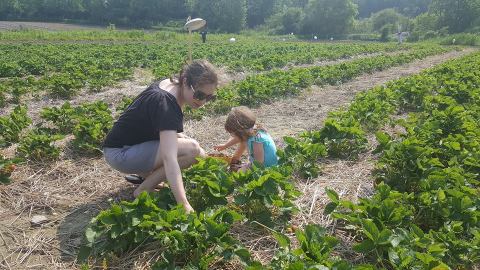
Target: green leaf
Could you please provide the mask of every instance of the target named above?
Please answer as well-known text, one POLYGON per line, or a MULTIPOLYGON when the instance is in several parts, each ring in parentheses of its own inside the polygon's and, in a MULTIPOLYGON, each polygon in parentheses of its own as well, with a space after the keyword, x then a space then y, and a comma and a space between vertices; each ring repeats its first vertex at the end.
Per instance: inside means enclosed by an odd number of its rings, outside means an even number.
POLYGON ((330 214, 337 208, 338 204, 339 203, 333 202, 328 203, 325 207, 324 211, 324 215, 328 215, 330 214))
POLYGON ((94 243, 96 236, 96 232, 90 227, 88 228, 87 229, 85 233, 86 238, 89 243, 94 243))
POLYGON ((116 225, 112 227, 110 233, 110 237, 113 239, 117 238, 123 231, 122 230, 120 226, 118 225, 116 225))
POLYGON ((338 203, 339 201, 339 197, 338 195, 334 190, 326 188, 326 193, 328 197, 329 197, 332 202, 338 203))
POLYGON ((360 243, 353 246, 353 250, 357 252, 365 254, 375 249, 375 245, 373 241, 369 239, 366 239, 360 243))
POLYGON ((437 197, 438 201, 443 202, 445 201, 446 197, 445 192, 443 190, 438 190, 437 195, 437 197))
POLYGON ((238 194, 240 195, 235 196, 234 200, 237 205, 243 205, 248 202, 248 198, 247 196, 243 194, 238 194))
POLYGON ((378 240, 379 236, 379 231, 377 227, 373 221, 369 219, 364 219, 363 221, 362 219, 362 224, 363 230, 367 237, 373 241, 375 242, 378 240))
POLYGON ((396 251, 391 248, 388 251, 388 256, 391 263, 395 266, 399 266, 401 263, 400 257, 398 255, 396 251))
POLYGON ((382 245, 389 244, 390 242, 390 237, 392 236, 392 232, 390 230, 386 229, 385 229, 381 231, 379 237, 377 241, 377 243, 382 245))
POLYGON ((77 259, 78 263, 82 263, 87 262, 88 259, 91 253, 92 249, 91 247, 83 246, 82 246, 79 250, 77 257, 77 259))
POLYGON ((424 233, 423 230, 422 230, 417 226, 414 224, 412 224, 410 225, 413 231, 418 238, 422 238, 424 237, 424 233))
POLYGON ((290 239, 285 235, 281 233, 275 232, 272 233, 274 237, 277 241, 280 247, 285 248, 289 248, 290 244, 290 239))
POLYGON ((250 261, 251 256, 250 252, 246 249, 245 248, 242 248, 235 250, 235 254, 239 257, 241 261, 245 263, 249 263, 250 261))

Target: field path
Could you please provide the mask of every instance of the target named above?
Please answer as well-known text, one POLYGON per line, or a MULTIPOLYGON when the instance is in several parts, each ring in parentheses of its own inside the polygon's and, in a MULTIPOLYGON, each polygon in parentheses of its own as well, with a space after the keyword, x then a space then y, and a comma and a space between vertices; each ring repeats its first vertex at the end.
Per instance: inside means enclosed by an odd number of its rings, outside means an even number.
MULTIPOLYGON (((85 227, 91 218, 110 205, 109 200, 131 199, 132 187, 122 179, 122 175, 109 168, 101 158, 76 157, 67 152, 64 158, 54 163, 41 166, 21 166, 13 175, 14 182, 7 186, 0 186, 0 269, 75 269, 74 257, 81 242, 85 227), (29 223, 34 215, 44 215, 48 221, 41 227, 34 227, 29 223)), ((328 112, 347 105, 352 100, 356 93, 401 77, 411 75, 450 59, 462 56, 474 50, 466 49, 430 57, 402 66, 358 77, 352 81, 338 86, 313 87, 297 97, 280 100, 254 109, 260 122, 265 126, 281 146, 281 136, 298 134, 303 131, 320 128, 328 112)), ((368 193, 369 179, 371 164, 369 155, 361 157, 358 162, 328 161, 324 164, 324 174, 318 178, 297 184, 305 195, 296 202, 302 207, 302 212, 293 222, 301 225, 311 221, 326 223, 321 214, 325 198, 323 189, 326 185, 333 187, 343 195, 353 197, 368 193)), ((185 125, 186 134, 195 138, 210 152, 213 146, 228 139, 223 127, 225 116, 207 117, 200 121, 188 121, 185 125)), ((255 257, 265 259, 272 253, 262 245, 265 235, 243 242, 253 249, 255 257)), ((139 260, 127 268, 143 269, 143 261, 148 261, 148 254, 139 254, 139 260)))

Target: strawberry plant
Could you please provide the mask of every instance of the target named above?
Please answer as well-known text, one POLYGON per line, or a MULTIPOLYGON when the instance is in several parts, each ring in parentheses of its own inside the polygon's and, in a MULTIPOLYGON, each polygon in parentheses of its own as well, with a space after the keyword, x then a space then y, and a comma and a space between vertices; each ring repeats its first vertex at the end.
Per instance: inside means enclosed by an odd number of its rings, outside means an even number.
POLYGON ((239 172, 233 174, 234 181, 241 186, 235 190, 234 195, 235 204, 239 206, 243 214, 250 220, 254 220, 268 226, 274 226, 272 217, 286 218, 289 214, 296 212, 297 210, 292 200, 296 198, 300 193, 291 182, 289 170, 281 167, 266 168, 266 169, 255 166, 246 172, 239 172))
POLYGON ((51 122, 56 125, 58 131, 62 134, 67 134, 73 132, 73 128, 75 127, 75 123, 74 119, 77 114, 77 110, 71 106, 70 102, 66 102, 60 107, 44 107, 40 113, 41 118, 51 122))
POLYGON ((327 118, 325 121, 324 126, 319 132, 311 132, 309 135, 314 138, 315 141, 324 143, 328 151, 329 156, 343 158, 356 159, 360 153, 366 151, 367 145, 367 141, 365 133, 361 128, 359 122, 349 115, 345 114, 338 114, 342 116, 340 119, 332 118, 327 118))
POLYGON ((209 265, 217 259, 229 260, 235 258, 239 258, 247 264, 250 260, 250 254, 243 248, 227 233, 232 223, 239 220, 241 216, 234 212, 225 208, 214 210, 210 209, 200 213, 186 214, 181 205, 170 210, 163 210, 157 206, 158 198, 154 195, 150 195, 144 192, 134 202, 127 202, 123 201, 118 204, 113 204, 110 209, 102 211, 91 222, 85 234, 86 243, 82 248, 78 256, 80 261, 84 261, 92 254, 104 256, 111 252, 119 255, 139 246, 149 244, 150 248, 154 245, 159 253, 159 260, 154 264, 153 269, 173 269, 178 266, 189 267, 194 266, 200 269, 208 269, 209 265))
POLYGON ((84 78, 78 78, 73 77, 69 74, 64 74, 60 73, 51 75, 45 79, 42 83, 47 84, 49 88, 47 90, 50 95, 57 98, 63 98, 67 99, 71 98, 76 95, 80 89, 84 86, 83 82, 82 82, 84 78))
MULTIPOLYGON (((277 251, 270 265, 265 269, 354 269, 350 264, 343 260, 334 257, 332 253, 339 242, 339 240, 332 236, 327 235, 327 229, 315 224, 308 224, 304 230, 296 230, 295 232, 296 240, 298 241, 299 247, 295 249, 292 248, 290 239, 287 236, 274 231, 273 235, 281 248, 277 251)), ((256 268, 248 268, 252 269, 256 268)), ((366 269, 370 268, 362 268, 366 269)))
POLYGON ((120 102, 115 109, 115 110, 117 113, 119 115, 123 113, 133 101, 133 98, 127 96, 123 96, 120 102))
POLYGON ((321 143, 314 143, 308 135, 307 135, 300 139, 296 139, 291 137, 284 137, 285 147, 277 152, 279 159, 279 164, 285 166, 289 166, 292 170, 303 178, 314 178, 318 176, 320 172, 320 169, 317 164, 319 159, 327 155, 326 147, 321 143))
POLYGON ((186 183, 187 194, 192 207, 198 211, 202 211, 209 207, 216 205, 227 205, 227 197, 233 192, 234 182, 231 176, 228 172, 228 164, 218 159, 212 158, 207 158, 205 159, 200 159, 199 162, 184 172, 184 180, 186 183))
POLYGON ((14 108, 13 112, 11 112, 9 116, 0 117, 0 146, 8 146, 19 141, 20 135, 23 129, 29 126, 32 120, 27 116, 27 108, 24 106, 18 106, 14 108))
POLYGON ((103 102, 99 101, 97 102, 84 104, 76 109, 78 116, 76 117, 77 123, 74 128, 73 133, 74 137, 73 144, 75 148, 86 153, 93 153, 97 154, 102 152, 100 148, 107 133, 113 125, 113 118, 107 104, 103 102))
POLYGON ((20 161, 17 157, 17 159, 8 159, 6 158, 2 155, 0 155, 0 183, 3 184, 7 184, 11 182, 10 176, 16 168, 16 164, 20 161))
POLYGON ((1 84, 0 85, 0 108, 1 108, 5 107, 6 103, 6 95, 7 91, 5 86, 1 84))
MULTIPOLYGON (((356 203, 340 199, 334 191, 326 190, 331 202, 325 207, 325 212, 340 220, 340 229, 359 234, 358 241, 353 247, 355 251, 363 253, 369 261, 375 262, 375 266, 385 269, 469 269, 480 261, 478 227, 480 218, 478 208, 480 204, 478 186, 478 180, 480 159, 478 153, 479 139, 478 102, 475 94, 480 74, 467 71, 477 70, 480 54, 475 55, 456 60, 416 76, 400 80, 401 84, 397 86, 392 82, 386 86, 395 92, 394 98, 398 104, 403 104, 399 110, 415 110, 407 119, 398 122, 405 128, 406 133, 393 137, 381 132, 376 133, 380 144, 376 151, 381 154, 374 173, 379 183, 372 198, 363 198, 356 203)), ((373 109, 375 113, 385 116, 389 114, 381 110, 373 109)), ((370 110, 358 110, 360 119, 370 110)), ((370 100, 363 107, 369 107, 369 102, 374 103, 375 99, 370 100)))
POLYGON ((37 129, 38 130, 32 130, 20 140, 19 147, 18 145, 17 151, 20 155, 22 157, 28 160, 37 161, 53 160, 57 158, 60 153, 60 149, 54 145, 55 141, 63 138, 63 135, 56 135, 48 134, 42 131, 37 129))

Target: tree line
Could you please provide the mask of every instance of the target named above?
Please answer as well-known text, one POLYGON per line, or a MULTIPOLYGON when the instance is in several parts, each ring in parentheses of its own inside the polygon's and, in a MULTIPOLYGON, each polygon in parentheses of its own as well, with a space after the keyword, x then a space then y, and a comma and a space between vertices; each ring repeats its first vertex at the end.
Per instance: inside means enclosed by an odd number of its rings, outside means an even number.
POLYGON ((445 29, 449 32, 461 32, 480 25, 480 0, 0 0, 0 20, 75 21, 101 25, 112 24, 133 27, 150 27, 156 25, 164 25, 181 26, 188 16, 206 18, 209 31, 236 32, 249 28, 258 28, 280 34, 291 33, 309 35, 317 35, 321 38, 355 32, 355 28, 381 31, 382 26, 389 25, 410 24, 398 21, 415 19, 423 24, 435 29, 445 29), (370 26, 365 28, 362 21, 370 26), (378 25, 373 26, 374 19, 378 25))

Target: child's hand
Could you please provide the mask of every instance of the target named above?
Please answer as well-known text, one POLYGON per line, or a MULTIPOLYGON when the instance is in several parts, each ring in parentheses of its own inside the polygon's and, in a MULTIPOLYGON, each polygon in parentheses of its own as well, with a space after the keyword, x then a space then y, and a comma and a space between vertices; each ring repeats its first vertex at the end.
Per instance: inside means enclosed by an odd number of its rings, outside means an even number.
POLYGON ((226 149, 227 147, 224 145, 218 145, 213 147, 214 149, 214 150, 218 151, 222 151, 226 149))

